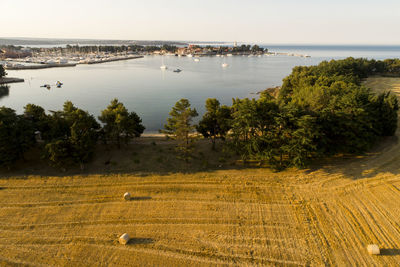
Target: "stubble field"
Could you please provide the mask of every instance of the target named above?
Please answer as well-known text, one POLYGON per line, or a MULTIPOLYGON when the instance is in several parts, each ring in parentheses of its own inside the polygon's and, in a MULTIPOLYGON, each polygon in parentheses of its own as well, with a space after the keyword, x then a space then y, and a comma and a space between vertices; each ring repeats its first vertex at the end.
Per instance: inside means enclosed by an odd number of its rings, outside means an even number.
MULTIPOLYGON (((400 153, 398 141, 399 129, 395 138, 388 139, 367 155, 345 159, 341 157, 325 160, 306 170, 289 170, 277 173, 263 168, 230 168, 181 173, 153 173, 145 172, 104 175, 97 174, 62 176, 16 175, 0 179, 0 265, 65 266, 189 266, 237 265, 318 266, 324 265, 345 266, 396 266, 400 261, 400 153), (382 248, 382 256, 369 256, 365 247, 373 242, 382 248), (126 231, 133 239, 125 246, 118 244, 118 237, 126 231), (124 201, 122 195, 130 191, 134 198, 130 201, 124 201)), ((370 78, 365 85, 381 90, 390 89, 400 96, 400 79, 388 78, 370 78)))

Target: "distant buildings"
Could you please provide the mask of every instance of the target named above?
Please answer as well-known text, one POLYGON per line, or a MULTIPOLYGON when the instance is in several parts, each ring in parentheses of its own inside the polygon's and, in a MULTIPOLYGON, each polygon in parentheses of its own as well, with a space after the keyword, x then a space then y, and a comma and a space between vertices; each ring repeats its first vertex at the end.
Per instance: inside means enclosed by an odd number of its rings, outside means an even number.
POLYGON ((0 57, 3 58, 23 58, 27 57, 32 56, 32 53, 30 49, 28 48, 17 47, 11 46, 8 46, 0 48, 0 57))

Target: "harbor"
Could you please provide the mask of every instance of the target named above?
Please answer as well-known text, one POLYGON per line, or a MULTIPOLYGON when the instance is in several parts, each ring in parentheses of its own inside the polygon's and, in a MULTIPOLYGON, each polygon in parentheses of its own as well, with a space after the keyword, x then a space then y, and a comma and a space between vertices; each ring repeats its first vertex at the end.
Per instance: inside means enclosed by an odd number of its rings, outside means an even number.
MULTIPOLYGON (((205 45, 189 44, 185 46, 164 45, 160 46, 140 46, 136 45, 108 46, 72 46, 47 48, 21 47, 3 47, 0 51, 1 62, 6 70, 32 70, 53 68, 74 67, 80 64, 97 64, 142 58, 146 56, 177 57, 182 57, 193 58, 193 62, 199 62, 201 57, 216 57, 220 58, 239 57, 266 57, 281 56, 306 58, 311 57, 306 54, 280 51, 274 52, 270 51, 265 47, 261 47, 255 44, 253 46, 244 44, 238 45, 236 42, 232 45, 228 44, 222 45, 205 45)), ((226 68, 230 65, 222 61, 219 65, 226 68)), ((160 69, 167 69, 163 65, 160 69)))
POLYGON ((81 58, 53 58, 49 57, 45 58, 33 58, 31 57, 19 59, 6 59, 4 64, 4 68, 8 70, 30 70, 41 69, 65 67, 74 67, 79 64, 98 64, 119 61, 125 60, 129 60, 136 59, 144 57, 140 55, 120 56, 109 56, 105 57, 96 55, 91 57, 81 58))

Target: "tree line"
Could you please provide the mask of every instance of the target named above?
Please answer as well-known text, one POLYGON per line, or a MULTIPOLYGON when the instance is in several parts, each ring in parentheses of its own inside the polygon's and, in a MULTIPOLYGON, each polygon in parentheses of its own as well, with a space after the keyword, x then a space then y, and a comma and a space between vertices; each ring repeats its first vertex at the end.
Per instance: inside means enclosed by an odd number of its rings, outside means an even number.
MULTIPOLYGON (((172 109, 162 132, 168 136, 179 141, 177 146, 178 156, 186 161, 190 161, 195 142, 199 135, 211 140, 212 148, 216 149, 217 139, 223 140, 223 145, 238 154, 244 161, 253 160, 267 163, 274 168, 281 169, 291 166, 304 167, 314 158, 342 153, 360 153, 366 151, 383 137, 394 135, 397 128, 398 101, 395 95, 388 92, 378 94, 363 86, 362 80, 373 75, 400 76, 400 60, 390 60, 380 61, 349 58, 344 60, 324 61, 317 66, 303 67, 295 67, 290 75, 284 79, 279 94, 275 97, 267 90, 261 93, 259 99, 233 99, 231 106, 223 105, 215 98, 207 99, 205 113, 196 126, 192 120, 199 115, 187 99, 180 99, 172 109)), ((75 107, 71 102, 65 102, 63 110, 46 113, 43 108, 32 104, 26 105, 23 115, 17 115, 14 110, 4 107, 0 108, 0 165, 9 166, 24 155, 36 142, 35 133, 41 133, 43 156, 53 164, 60 167, 74 163, 83 166, 93 155, 97 142, 112 143, 120 147, 121 143, 128 143, 132 138, 141 136, 145 128, 140 117, 135 113, 129 111, 115 98, 98 118, 103 123, 103 127, 87 112, 75 107)))
POLYGON ((24 113, 21 115, 17 115, 14 109, 4 107, 0 107, 0 166, 5 167, 9 167, 15 162, 20 159, 24 159, 24 153, 38 144, 42 152, 43 158, 48 160, 53 165, 62 168, 72 164, 78 164, 83 168, 85 164, 92 158, 98 141, 102 141, 105 143, 112 143, 120 146, 122 142, 127 143, 134 137, 139 137, 145 129, 139 116, 134 112, 129 112, 124 105, 114 98, 106 109, 102 111, 98 118, 103 124, 102 128, 96 120, 94 116, 83 110, 76 107, 69 101, 65 102, 61 111, 52 111, 48 115, 42 107, 33 104, 29 104, 24 107, 24 113))
MULTIPOLYGON (((294 67, 292 74, 285 78, 277 98, 270 94, 267 90, 261 93, 259 99, 234 99, 231 107, 221 105, 217 99, 207 99, 206 104, 206 112, 196 127, 197 132, 210 139, 215 149, 215 139, 226 140, 225 144, 245 160, 256 160, 267 163, 278 170, 291 166, 304 167, 313 158, 341 153, 361 153, 369 149, 382 137, 394 135, 397 128, 398 98, 389 92, 376 94, 361 84, 363 79, 373 75, 381 75, 400 76, 400 60, 388 60, 382 61, 348 58, 343 60, 324 61, 317 66, 305 67, 294 67)), ((186 99, 181 99, 171 112, 164 132, 182 140, 180 147, 185 157, 190 150, 190 144, 194 141, 193 128, 189 123, 197 114, 186 99)))
MULTIPOLYGON (((62 47, 46 48, 45 50, 50 52, 69 53, 80 53, 84 54, 96 52, 117 53, 133 52, 136 53, 146 52, 163 51, 167 51, 173 53, 177 53, 178 47, 174 45, 165 44, 161 45, 142 45, 132 44, 130 45, 122 45, 118 46, 112 45, 87 45, 83 46, 75 45, 67 45, 66 47, 62 47)), ((222 46, 218 47, 217 52, 222 53, 227 51, 236 52, 260 53, 268 50, 263 48, 256 45, 251 46, 249 45, 240 45, 242 46, 234 47, 222 46)), ((38 53, 44 50, 43 48, 31 48, 33 52, 37 52, 38 53)), ((211 49, 216 48, 212 46, 207 46, 204 48, 211 49)), ((201 46, 192 46, 193 49, 197 48, 201 48, 201 46)))

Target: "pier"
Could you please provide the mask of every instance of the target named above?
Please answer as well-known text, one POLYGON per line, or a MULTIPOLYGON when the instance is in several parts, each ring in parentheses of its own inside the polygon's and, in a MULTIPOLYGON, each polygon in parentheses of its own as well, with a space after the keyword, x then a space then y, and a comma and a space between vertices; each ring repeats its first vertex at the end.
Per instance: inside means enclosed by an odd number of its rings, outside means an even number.
POLYGON ((74 67, 78 64, 72 63, 67 63, 63 64, 49 64, 31 65, 21 65, 5 66, 5 69, 10 70, 17 70, 36 69, 42 69, 58 67, 74 67))
POLYGON ((126 57, 109 58, 105 58, 97 60, 90 60, 84 63, 79 63, 82 64, 99 64, 104 63, 117 61, 126 60, 142 58, 145 56, 128 56, 126 57))
POLYGON ((24 79, 18 78, 8 78, 2 77, 4 78, 0 78, 0 85, 4 84, 13 83, 17 83, 24 82, 24 79))

